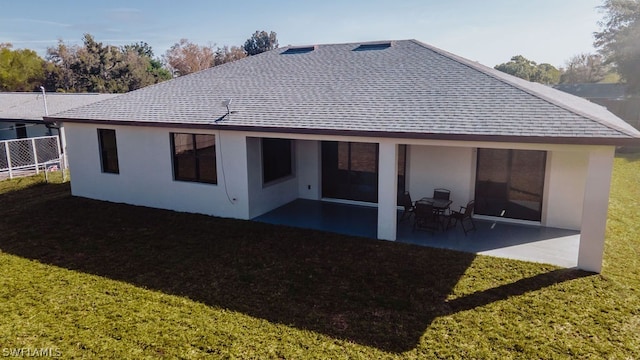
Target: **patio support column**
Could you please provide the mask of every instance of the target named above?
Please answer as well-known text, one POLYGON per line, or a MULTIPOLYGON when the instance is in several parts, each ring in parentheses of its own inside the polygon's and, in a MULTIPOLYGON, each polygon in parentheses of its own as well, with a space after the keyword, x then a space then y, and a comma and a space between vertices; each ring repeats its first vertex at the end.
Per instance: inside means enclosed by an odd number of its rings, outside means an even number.
POLYGON ((397 213, 397 145, 391 140, 384 140, 379 143, 379 158, 378 181, 378 212, 377 239, 396 241, 397 213))
POLYGON ((590 152, 589 156, 584 198, 578 259, 578 268, 599 273, 602 267, 609 195, 614 154, 614 146, 596 148, 590 152))

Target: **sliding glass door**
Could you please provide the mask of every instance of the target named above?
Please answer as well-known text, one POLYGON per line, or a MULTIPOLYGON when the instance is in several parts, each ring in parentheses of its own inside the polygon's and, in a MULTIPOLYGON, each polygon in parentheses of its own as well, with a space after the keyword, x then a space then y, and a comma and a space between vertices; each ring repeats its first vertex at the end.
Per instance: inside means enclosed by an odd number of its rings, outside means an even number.
POLYGON ((378 143, 363 143, 322 141, 322 197, 371 202, 377 202, 378 198, 378 143))
POLYGON ((546 151, 541 151, 498 149, 478 149, 477 162, 477 172, 475 190, 475 213, 485 215, 535 221, 541 221, 542 203, 546 161, 546 151))

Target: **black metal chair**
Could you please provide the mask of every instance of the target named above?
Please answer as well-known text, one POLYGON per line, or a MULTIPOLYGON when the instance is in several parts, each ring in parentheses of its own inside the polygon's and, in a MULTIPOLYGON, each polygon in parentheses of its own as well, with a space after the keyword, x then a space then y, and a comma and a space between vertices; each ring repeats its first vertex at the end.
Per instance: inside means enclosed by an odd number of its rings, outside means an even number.
MULTIPOLYGON (((433 194, 433 198, 435 199, 446 200, 450 200, 450 190, 442 188, 435 188, 433 194)), ((447 209, 438 209, 438 214, 442 216, 447 216, 447 212, 450 212, 450 209, 446 208, 447 209)))
POLYGON ((438 189, 434 189, 433 196, 434 199, 439 199, 450 200, 450 190, 442 188, 436 188, 438 189))
POLYGON ((417 202, 414 209, 414 221, 413 230, 420 230, 437 231, 442 227, 442 223, 439 216, 435 213, 432 204, 427 203, 417 202))
POLYGON ((456 226, 459 221, 462 226, 465 236, 469 231, 476 230, 475 224, 472 217, 475 203, 473 199, 466 204, 468 205, 462 206, 459 211, 452 211, 448 218, 449 218, 447 225, 447 227, 456 226), (465 221, 471 224, 471 228, 467 229, 465 226, 465 221), (451 225, 452 220, 456 221, 451 225))
POLYGON ((400 221, 402 221, 409 218, 413 215, 414 215, 415 209, 415 205, 411 198, 410 193, 408 192, 404 192, 398 199, 398 205, 403 207, 404 209, 400 219, 400 221))

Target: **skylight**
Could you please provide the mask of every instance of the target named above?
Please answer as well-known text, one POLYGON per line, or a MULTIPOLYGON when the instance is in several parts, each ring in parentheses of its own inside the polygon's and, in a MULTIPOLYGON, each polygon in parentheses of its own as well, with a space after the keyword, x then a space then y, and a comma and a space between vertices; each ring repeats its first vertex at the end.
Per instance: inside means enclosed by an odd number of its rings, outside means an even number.
POLYGON ((392 45, 391 44, 390 42, 386 42, 382 43, 362 44, 356 48, 352 51, 360 51, 379 50, 383 50, 388 48, 392 45))
POLYGON ((282 54, 302 54, 311 52, 315 50, 315 46, 307 46, 303 47, 292 47, 281 53, 282 54))

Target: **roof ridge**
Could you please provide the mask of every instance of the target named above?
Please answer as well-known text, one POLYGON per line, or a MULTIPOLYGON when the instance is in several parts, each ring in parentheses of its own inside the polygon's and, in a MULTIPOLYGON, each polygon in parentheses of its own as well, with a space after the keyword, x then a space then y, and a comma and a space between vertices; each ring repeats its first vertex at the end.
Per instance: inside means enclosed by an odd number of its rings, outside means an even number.
MULTIPOLYGON (((637 130, 629 125, 631 129, 622 127, 612 123, 605 121, 568 105, 567 104, 552 98, 532 89, 530 89, 517 82, 526 82, 530 86, 545 86, 545 85, 532 82, 499 71, 482 64, 473 61, 414 39, 410 40, 416 44, 480 72, 495 79, 538 98, 551 104, 595 122, 610 129, 618 131, 626 135, 634 137, 638 136, 637 130)), ((568 95, 602 108, 607 111, 606 107, 594 103, 582 98, 566 93, 564 93, 559 90, 549 87, 549 89, 560 92, 563 96, 568 95)))

